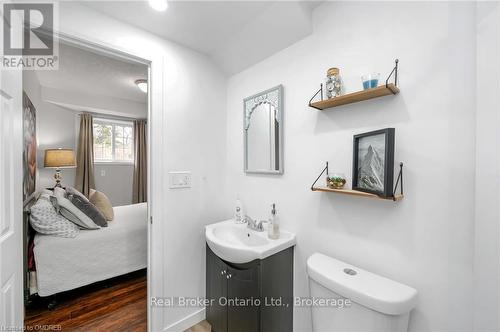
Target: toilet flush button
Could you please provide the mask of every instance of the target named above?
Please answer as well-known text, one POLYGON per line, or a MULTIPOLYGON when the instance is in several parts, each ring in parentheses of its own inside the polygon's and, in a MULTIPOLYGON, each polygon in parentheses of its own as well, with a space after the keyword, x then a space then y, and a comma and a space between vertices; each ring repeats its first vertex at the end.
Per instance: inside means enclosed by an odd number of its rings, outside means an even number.
POLYGON ((354 270, 349 268, 346 268, 343 270, 344 272, 345 273, 352 276, 356 275, 358 273, 354 270))

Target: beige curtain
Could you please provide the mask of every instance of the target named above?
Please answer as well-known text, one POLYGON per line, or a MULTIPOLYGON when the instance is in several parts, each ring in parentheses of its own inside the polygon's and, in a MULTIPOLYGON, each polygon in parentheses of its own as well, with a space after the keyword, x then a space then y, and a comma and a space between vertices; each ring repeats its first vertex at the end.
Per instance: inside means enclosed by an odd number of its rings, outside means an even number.
POLYGON ((147 124, 146 120, 134 120, 134 167, 133 190, 133 203, 147 202, 147 124))
POLYGON ((90 189, 95 188, 94 171, 93 139, 93 122, 91 114, 81 114, 80 119, 80 126, 77 153, 77 163, 75 187, 86 196, 89 197, 90 189))

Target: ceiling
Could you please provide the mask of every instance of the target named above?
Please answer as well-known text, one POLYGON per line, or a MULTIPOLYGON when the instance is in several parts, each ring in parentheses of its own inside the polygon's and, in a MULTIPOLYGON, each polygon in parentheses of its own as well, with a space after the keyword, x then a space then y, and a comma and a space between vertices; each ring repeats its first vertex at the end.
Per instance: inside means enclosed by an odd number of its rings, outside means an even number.
POLYGON ((150 7, 147 1, 95 1, 85 2, 86 6, 119 20, 208 55, 226 74, 233 74, 239 72, 300 40, 312 32, 311 12, 322 1, 174 1, 170 0, 168 9, 164 12, 157 12, 150 7))
POLYGON ((143 103, 147 103, 147 94, 139 90, 135 83, 136 79, 147 79, 148 66, 144 65, 125 61, 114 58, 71 46, 61 43, 59 46, 59 70, 36 71, 39 82, 42 87, 58 90, 72 92, 78 92, 84 95, 96 95, 135 101, 143 103))

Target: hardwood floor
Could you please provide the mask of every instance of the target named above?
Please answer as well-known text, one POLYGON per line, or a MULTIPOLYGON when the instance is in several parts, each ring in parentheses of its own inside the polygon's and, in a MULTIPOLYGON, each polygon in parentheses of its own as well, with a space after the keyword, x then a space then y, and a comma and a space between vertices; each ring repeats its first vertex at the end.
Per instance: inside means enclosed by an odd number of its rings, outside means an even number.
POLYGON ((26 330, 38 331, 47 330, 89 332, 112 331, 147 331, 147 284, 146 271, 142 270, 131 274, 95 284, 62 294, 58 296, 59 305, 52 312, 47 309, 48 300, 41 298, 28 308, 26 310, 25 324, 26 330))
MULTIPOLYGON (((146 271, 144 270, 102 282, 58 295, 58 305, 55 310, 51 311, 46 308, 50 298, 40 298, 26 310, 25 327, 27 331, 39 331, 48 330, 68 332, 99 332, 103 331, 120 332, 140 332, 147 331, 147 284, 146 271)), ((203 321, 183 332, 210 332, 211 328, 207 321, 203 321)))

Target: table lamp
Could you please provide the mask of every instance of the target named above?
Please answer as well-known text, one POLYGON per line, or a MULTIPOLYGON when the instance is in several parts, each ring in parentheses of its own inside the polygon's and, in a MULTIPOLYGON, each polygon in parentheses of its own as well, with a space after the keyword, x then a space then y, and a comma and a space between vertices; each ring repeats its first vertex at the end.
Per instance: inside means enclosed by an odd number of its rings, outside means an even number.
POLYGON ((76 162, 74 152, 72 149, 63 149, 60 148, 56 149, 49 149, 45 150, 44 161, 44 168, 55 168, 56 170, 54 176, 56 182, 55 187, 61 187, 61 182, 62 178, 61 173, 61 168, 76 168, 76 162))

